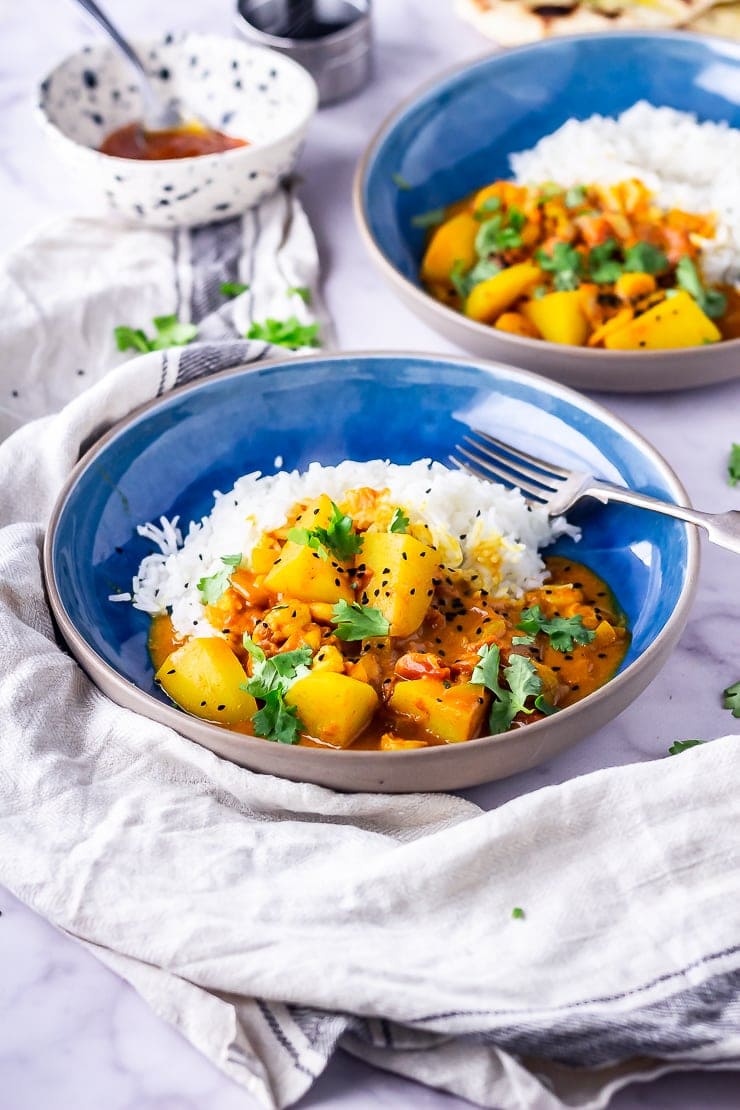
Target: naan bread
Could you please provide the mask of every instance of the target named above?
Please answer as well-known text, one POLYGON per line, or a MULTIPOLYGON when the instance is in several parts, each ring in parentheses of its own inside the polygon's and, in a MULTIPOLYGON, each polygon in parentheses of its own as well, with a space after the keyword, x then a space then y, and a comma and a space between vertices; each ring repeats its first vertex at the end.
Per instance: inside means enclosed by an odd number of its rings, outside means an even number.
POLYGON ((565 0, 561 3, 538 3, 534 0, 455 0, 457 12, 484 34, 504 46, 512 46, 560 35, 593 32, 615 29, 654 29, 683 26, 712 7, 716 0, 579 0, 565 0))

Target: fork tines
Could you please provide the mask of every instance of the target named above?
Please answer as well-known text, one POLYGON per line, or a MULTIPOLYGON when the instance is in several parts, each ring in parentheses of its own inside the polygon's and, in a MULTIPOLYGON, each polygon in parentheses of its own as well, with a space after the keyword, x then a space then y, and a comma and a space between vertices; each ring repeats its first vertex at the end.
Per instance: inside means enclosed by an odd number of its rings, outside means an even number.
POLYGON ((479 477, 498 479, 507 485, 520 488, 532 500, 546 503, 568 475, 567 471, 516 449, 492 436, 470 428, 471 434, 463 437, 462 443, 456 445, 455 450, 462 459, 453 454, 448 457, 459 468, 464 469, 479 477))

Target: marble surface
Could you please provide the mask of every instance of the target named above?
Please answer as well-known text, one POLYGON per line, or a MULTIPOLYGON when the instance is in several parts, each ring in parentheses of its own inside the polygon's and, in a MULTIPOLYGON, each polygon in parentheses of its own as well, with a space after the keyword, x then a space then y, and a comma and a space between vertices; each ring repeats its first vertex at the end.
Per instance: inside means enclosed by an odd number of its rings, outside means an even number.
MULTIPOLYGON (((254 1101, 152 1014, 134 992, 84 950, 0 889, 0 1106, 5 1110, 100 1110, 250 1110, 254 1101)), ((373 84, 360 96, 322 111, 312 128, 300 169, 305 178, 302 195, 321 247, 327 297, 341 348, 453 350, 397 302, 368 262, 353 221, 349 191, 356 159, 373 131, 398 100, 447 65, 484 52, 488 45, 450 16, 448 0, 376 0, 377 64, 373 84)), ((721 689, 740 676, 740 627, 734 592, 727 587, 737 577, 737 557, 705 546, 697 599, 689 625, 668 665, 647 691, 618 720, 575 749, 525 775, 469 792, 472 799, 489 809, 518 794, 608 765, 661 757, 676 737, 710 737, 740 730, 740 725, 721 706, 721 689)), ((52 162, 32 111, 34 83, 65 54, 97 36, 75 5, 38 0, 0 0, 0 107, 0 249, 11 247, 52 215, 76 210, 75 187, 52 162)), ((603 395, 600 399, 652 441, 679 473, 696 505, 711 510, 740 507, 740 490, 729 490, 724 477, 728 445, 740 439, 740 382, 693 392, 649 397, 603 395)), ((460 1110, 468 1104, 360 1064, 340 1053, 301 1105, 306 1110, 365 1110, 369 1107, 413 1107, 417 1110, 460 1110)), ((726 1109, 738 1106, 738 1075, 696 1072, 626 1089, 611 1102, 615 1110, 726 1109)), ((230 32, 233 5, 228 1, 160 0, 155 7, 147 0, 108 1, 108 10, 133 34, 147 34, 156 9, 157 29, 184 28, 230 32)))

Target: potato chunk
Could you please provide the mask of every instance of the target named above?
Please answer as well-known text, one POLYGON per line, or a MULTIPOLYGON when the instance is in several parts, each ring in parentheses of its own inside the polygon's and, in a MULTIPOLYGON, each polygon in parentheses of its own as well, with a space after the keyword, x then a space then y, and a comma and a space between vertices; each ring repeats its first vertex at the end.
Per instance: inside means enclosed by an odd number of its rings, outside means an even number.
POLYGON ((697 346, 707 342, 717 342, 722 336, 711 319, 707 317, 690 295, 684 291, 679 291, 674 296, 655 305, 647 311, 621 328, 604 337, 604 346, 608 349, 630 350, 635 349, 667 349, 697 346))
POLYGON ((479 734, 485 717, 488 701, 488 695, 483 686, 470 683, 461 683, 446 688, 442 681, 431 678, 422 678, 417 680, 401 681, 395 687, 388 704, 390 709, 401 716, 411 718, 429 732, 446 743, 457 743, 466 741, 479 734))
POLYGON ((473 266, 476 257, 475 240, 481 225, 467 212, 461 212, 440 225, 432 236, 424 256, 421 269, 422 281, 429 283, 442 283, 446 286, 450 285, 450 273, 457 262, 466 270, 473 266))
POLYGON ((494 276, 481 282, 473 287, 465 305, 465 314, 474 320, 488 323, 492 322, 542 277, 539 267, 529 262, 524 262, 510 266, 494 276))
POLYGON ((363 547, 359 558, 372 576, 365 589, 369 605, 379 609, 389 622, 391 635, 401 637, 410 635, 419 628, 428 610, 433 592, 432 580, 439 568, 435 551, 409 534, 395 533, 367 532, 364 537, 363 547))
POLYGON ((169 655, 156 673, 156 680, 177 705, 196 716, 224 724, 235 724, 251 719, 257 708, 254 698, 239 687, 247 681, 247 676, 237 657, 225 641, 216 637, 192 638, 169 655))
POLYGON ((350 745, 364 730, 370 722, 378 704, 378 697, 371 686, 354 678, 327 670, 313 671, 293 684, 285 696, 286 703, 295 707, 308 735, 336 747, 344 748, 350 745))
POLYGON ((558 291, 547 294, 538 299, 528 300, 521 308, 522 314, 535 325, 544 340, 551 342, 579 346, 585 344, 590 328, 583 311, 582 300, 579 290, 572 291, 558 291))
POLYGON ((263 583, 264 587, 274 593, 309 603, 320 602, 333 604, 342 599, 350 603, 356 599, 345 569, 330 555, 327 560, 322 559, 317 551, 307 546, 289 540, 284 545, 279 556, 266 576, 263 583))

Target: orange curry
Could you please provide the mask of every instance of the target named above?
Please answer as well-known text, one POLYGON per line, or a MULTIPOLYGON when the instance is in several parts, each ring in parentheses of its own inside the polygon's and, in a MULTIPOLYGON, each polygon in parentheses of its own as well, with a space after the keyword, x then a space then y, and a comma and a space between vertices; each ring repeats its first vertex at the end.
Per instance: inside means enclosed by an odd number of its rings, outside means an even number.
MULTIPOLYGON (((617 671, 630 641, 623 616, 609 588, 591 569, 563 557, 547 557, 548 581, 517 599, 495 596, 482 585, 480 573, 443 567, 425 524, 411 524, 402 509, 389 506, 381 491, 364 488, 348 492, 339 507, 326 496, 295 506, 284 527, 263 536, 245 568, 237 555, 223 559, 225 569, 204 611, 217 636, 178 639, 168 614, 153 617, 148 645, 158 681, 174 702, 194 714, 245 733, 307 746, 362 749, 403 750, 457 742, 526 725, 579 700, 606 682, 617 671)), ((203 579, 198 588, 207 591, 213 579, 203 579)))
POLYGON ((107 136, 99 148, 102 153, 123 158, 139 160, 163 160, 184 158, 217 153, 249 145, 247 141, 229 136, 220 131, 195 124, 169 129, 146 131, 141 124, 135 122, 117 129, 107 136))

